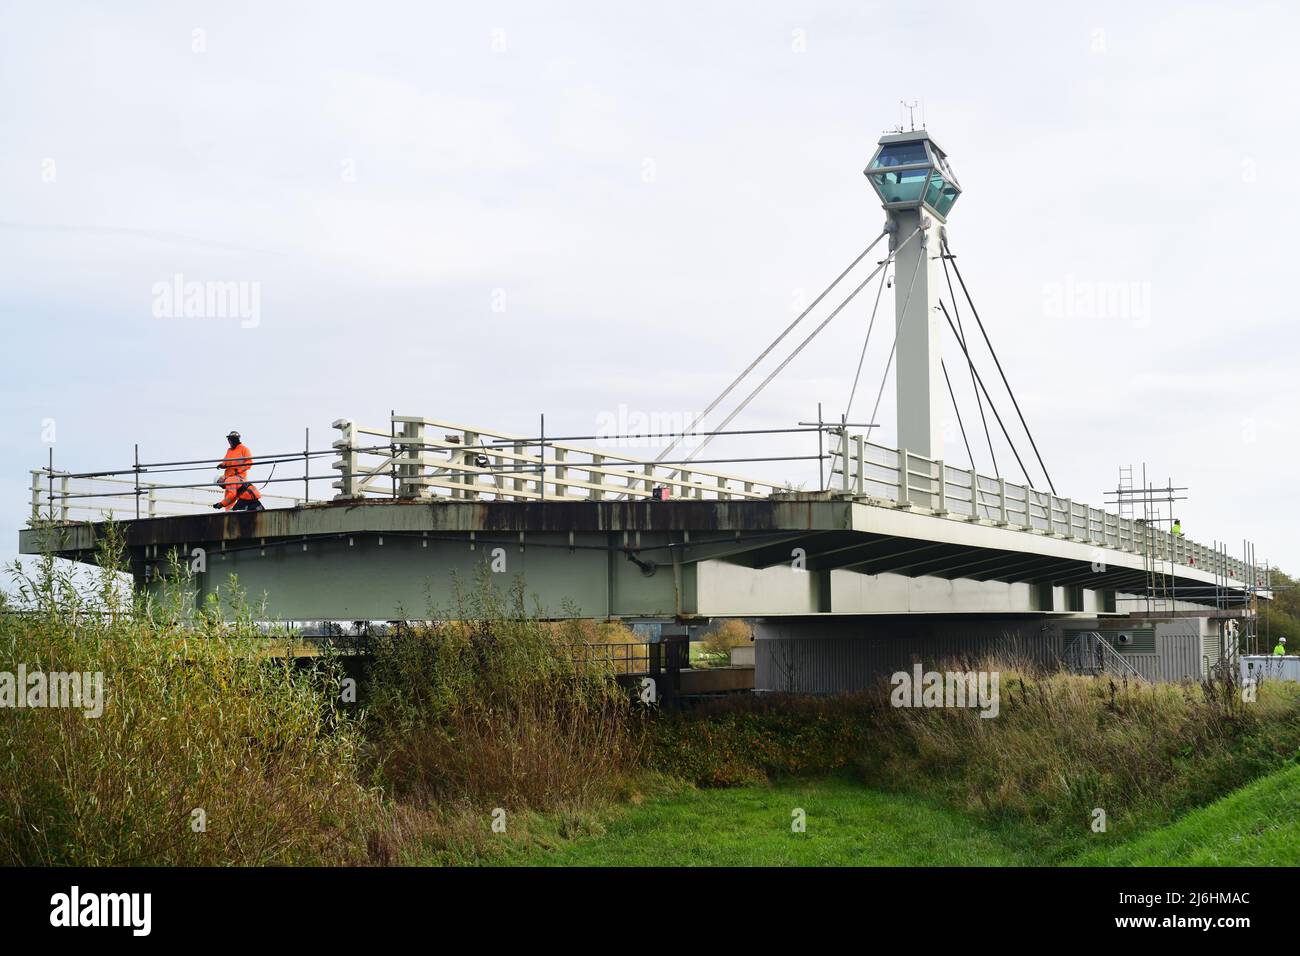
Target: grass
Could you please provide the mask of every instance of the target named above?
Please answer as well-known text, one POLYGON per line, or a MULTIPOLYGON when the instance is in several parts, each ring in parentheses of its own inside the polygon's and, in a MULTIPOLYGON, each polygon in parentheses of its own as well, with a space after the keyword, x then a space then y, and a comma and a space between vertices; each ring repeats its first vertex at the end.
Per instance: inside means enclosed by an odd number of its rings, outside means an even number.
POLYGON ((1247 704, 1229 678, 1193 684, 1151 686, 1015 669, 997 661, 974 668, 1001 672, 1001 707, 996 719, 983 719, 975 708, 894 708, 878 692, 817 699, 777 695, 723 700, 657 721, 650 736, 649 758, 655 770, 706 787, 740 787, 789 778, 814 779, 851 771, 871 790, 923 798, 1001 831, 1016 833, 1017 845, 1045 864, 1064 862, 1096 846, 1090 824, 1095 807, 1104 808, 1110 819, 1109 842, 1128 842, 1285 765, 1300 745, 1300 686, 1275 682, 1261 686, 1257 700, 1247 704))
POLYGON ((539 866, 977 866, 1073 865, 1092 866, 1300 866, 1300 764, 1257 780, 1204 808, 1195 809, 1170 825, 1151 830, 1125 843, 1094 848, 1067 859, 1039 850, 1012 826, 998 825, 917 796, 878 792, 847 776, 720 789, 677 788, 616 812, 604 822, 589 818, 579 827, 568 817, 530 817, 523 832, 510 840, 510 847, 460 861, 539 866), (806 832, 790 832, 791 811, 797 807, 806 811, 806 832))
POLYGON ((1205 807, 1192 811, 1171 825, 1147 833, 1125 845, 1086 852, 1072 862, 1094 866, 1300 866, 1300 764, 1258 780, 1205 807))
POLYGON ((555 866, 957 866, 1018 865, 1030 862, 975 819, 917 798, 873 791, 847 776, 811 781, 793 781, 723 790, 683 789, 651 798, 615 814, 602 833, 578 837, 553 848, 525 847, 501 861, 517 864, 555 866), (792 810, 805 810, 806 832, 792 832, 792 810))

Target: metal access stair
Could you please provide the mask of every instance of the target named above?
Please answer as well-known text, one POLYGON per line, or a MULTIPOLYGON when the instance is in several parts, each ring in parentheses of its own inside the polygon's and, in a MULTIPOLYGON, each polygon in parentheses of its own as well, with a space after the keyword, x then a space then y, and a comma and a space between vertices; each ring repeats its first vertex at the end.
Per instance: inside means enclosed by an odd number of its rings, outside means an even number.
POLYGON ((1147 682, 1143 675, 1097 631, 1082 631, 1066 647, 1062 655, 1062 664, 1072 673, 1094 676, 1109 674, 1116 676, 1130 677, 1140 682, 1147 682))

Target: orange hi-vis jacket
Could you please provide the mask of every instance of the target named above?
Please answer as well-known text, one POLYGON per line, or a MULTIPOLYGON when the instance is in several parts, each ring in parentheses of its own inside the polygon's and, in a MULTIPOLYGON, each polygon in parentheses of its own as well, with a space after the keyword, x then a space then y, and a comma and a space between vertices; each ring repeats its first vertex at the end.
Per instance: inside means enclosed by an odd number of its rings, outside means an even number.
POLYGON ((253 463, 251 451, 241 442, 226 452, 220 464, 224 472, 224 479, 237 478, 241 480, 245 479, 253 463))
POLYGON ((239 501, 254 501, 260 499, 260 491, 251 483, 245 483, 236 478, 228 481, 222 480, 225 485, 225 495, 221 503, 222 508, 229 510, 239 501))
POLYGON ((221 503, 222 508, 229 510, 239 501, 259 500, 261 496, 256 486, 246 480, 253 463, 251 452, 242 442, 227 451, 221 462, 223 473, 220 483, 225 488, 225 495, 221 503))

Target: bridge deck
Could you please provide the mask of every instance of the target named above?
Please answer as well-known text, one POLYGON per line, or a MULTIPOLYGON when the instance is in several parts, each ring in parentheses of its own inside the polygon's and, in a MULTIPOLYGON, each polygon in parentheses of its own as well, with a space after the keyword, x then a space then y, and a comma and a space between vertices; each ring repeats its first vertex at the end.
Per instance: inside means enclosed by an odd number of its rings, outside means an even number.
MULTIPOLYGON (((198 548, 205 564, 201 593, 216 587, 232 572, 253 595, 264 593, 279 617, 392 618, 400 608, 416 617, 428 594, 447 599, 453 572, 470 578, 485 562, 509 575, 522 574, 552 616, 688 616, 695 615, 872 612, 872 594, 885 578, 986 582, 1035 586, 989 603, 988 597, 964 598, 960 588, 931 609, 937 612, 1085 610, 1052 603, 1052 587, 1142 594, 1157 585, 1189 600, 1213 604, 1213 591, 1233 592, 1242 601, 1248 584, 1191 564, 1169 564, 1168 573, 1153 577, 1148 556, 1094 541, 981 519, 963 519, 871 499, 825 493, 793 493, 760 500, 576 501, 469 501, 446 499, 361 499, 258 512, 190 515, 121 522, 121 530, 138 579, 158 582, 172 553, 192 559, 198 548), (577 604, 577 615, 560 611, 565 601, 577 604), (850 597, 856 586, 866 597, 850 597)), ((21 531, 20 548, 25 554, 48 550, 73 560, 91 561, 103 524, 60 524, 21 531)), ((922 609, 885 603, 880 612, 922 609)))

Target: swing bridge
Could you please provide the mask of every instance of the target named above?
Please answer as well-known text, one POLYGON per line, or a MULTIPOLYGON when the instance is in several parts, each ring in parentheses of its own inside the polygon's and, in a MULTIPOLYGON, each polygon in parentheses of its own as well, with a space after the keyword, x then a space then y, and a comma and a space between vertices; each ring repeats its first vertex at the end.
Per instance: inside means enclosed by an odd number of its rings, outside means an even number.
POLYGON ((885 135, 865 172, 887 215, 886 227, 689 425, 674 433, 548 435, 544 415, 526 432, 396 413, 380 424, 338 418, 330 447, 253 454, 266 511, 214 513, 221 491, 211 483, 215 460, 139 461, 113 469, 55 470, 52 463, 31 473, 31 523, 19 532, 20 550, 92 563, 109 518, 118 526, 134 578, 143 589, 163 588, 173 561, 204 567, 194 578, 196 601, 218 592, 233 578, 276 621, 416 619, 452 605, 455 584, 487 569, 521 581, 543 615, 684 624, 738 616, 759 622, 759 686, 840 690, 910 653, 974 652, 998 640, 1069 642, 1069 621, 1096 628, 1170 625, 1196 630, 1199 660, 1213 635, 1218 656, 1229 656, 1229 622, 1249 620, 1271 584, 1248 543, 1198 542, 1170 531, 1171 514, 1128 514, 1059 494, 948 242, 947 219, 961 191, 945 154, 924 129, 885 135), (865 289, 874 302, 846 413, 838 420, 794 421, 779 429, 732 426, 756 396, 865 289), (891 343, 870 416, 855 424, 852 409, 872 336, 891 343), (897 448, 870 440, 890 370, 896 385, 897 448), (962 431, 959 458, 946 460, 942 418, 951 407, 962 431), (823 315, 778 363, 772 357, 798 326, 823 315), (942 352, 945 335, 956 343, 951 369, 942 352), (893 297, 893 317, 880 316, 881 303, 893 297), (832 310, 822 305, 838 289, 844 296, 832 310))

